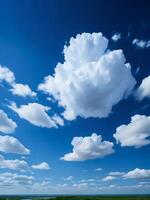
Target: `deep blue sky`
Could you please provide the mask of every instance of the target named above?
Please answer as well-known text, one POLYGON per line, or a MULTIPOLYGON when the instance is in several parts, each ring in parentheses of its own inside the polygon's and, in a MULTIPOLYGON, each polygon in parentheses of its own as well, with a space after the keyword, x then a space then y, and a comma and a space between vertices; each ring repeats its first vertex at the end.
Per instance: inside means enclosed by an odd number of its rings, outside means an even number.
MULTIPOLYGON (((59 62, 63 62, 63 55, 62 53, 64 45, 69 42, 70 37, 75 37, 78 33, 89 32, 87 33, 102 32, 105 37, 109 39, 109 49, 123 49, 125 55, 127 60, 132 65, 132 74, 137 79, 137 88, 143 79, 150 74, 149 58, 150 53, 148 48, 142 49, 137 49, 132 45, 132 41, 136 38, 146 40, 150 40, 150 4, 148 0, 136 1, 86 0, 79 1, 59 0, 12 0, 0 0, 0 64, 9 68, 14 74, 18 83, 28 84, 36 92, 38 84, 42 82, 44 77, 48 75, 53 75, 55 66, 59 62), (111 36, 116 32, 121 33, 121 39, 116 42, 112 41, 111 36), (139 71, 136 75, 136 71, 139 66, 139 71)), ((134 168, 150 169, 150 164, 149 159, 150 149, 149 145, 139 148, 114 146, 115 153, 99 159, 89 160, 82 162, 67 162, 59 160, 60 157, 72 150, 71 142, 74 136, 89 136, 94 132, 101 134, 104 140, 112 141, 115 144, 115 140, 112 136, 118 126, 122 124, 128 124, 132 115, 139 114, 150 115, 149 99, 147 98, 140 102, 136 101, 132 95, 127 99, 123 100, 113 107, 113 113, 106 118, 101 119, 97 118, 90 118, 86 119, 79 117, 75 120, 71 121, 66 121, 64 126, 56 128, 41 128, 36 126, 21 118, 6 106, 10 101, 14 101, 17 105, 21 105, 35 102, 49 106, 50 104, 46 99, 46 95, 38 91, 38 99, 30 98, 25 98, 12 95, 8 89, 9 87, 6 83, 6 87, 1 87, 1 96, 0 94, 1 107, 17 124, 18 125, 15 131, 11 136, 15 137, 31 150, 31 154, 27 156, 26 161, 31 165, 35 163, 47 162, 52 169, 45 171, 40 170, 34 171, 34 175, 37 181, 42 181, 48 178, 53 179, 53 184, 64 184, 63 177, 74 176, 73 181, 77 182, 83 179, 93 179, 97 177, 100 179, 106 176, 110 171, 121 171, 126 172, 136 169, 134 168), (98 172, 94 171, 97 167, 104 169, 98 172)), ((116 180, 116 182, 106 184, 134 185, 134 181, 116 180)), ((21 156, 16 154, 7 154, 2 152, 1 154, 7 159, 21 159, 21 156)), ((0 169, 0 173, 8 172, 22 174, 22 173, 7 169, 0 169)), ((0 193, 9 193, 13 192, 9 188, 5 187, 0 193)), ((52 106, 56 112, 60 111, 57 104, 52 106)), ((140 190, 132 188, 128 192, 136 193, 140 190)), ((140 189, 141 194, 149 191, 147 189, 140 189)), ((116 193, 125 192, 117 188, 116 193)), ((23 172, 27 175, 32 175, 32 172, 23 172)), ((106 191, 97 190, 96 193, 103 193, 106 191)), ((15 193, 22 192, 22 190, 16 189, 15 193)), ((50 191, 50 193, 56 193, 55 189, 50 191)), ((82 191, 81 189, 81 193, 89 192, 88 190, 82 191)), ((65 189, 64 193, 72 192, 65 189)), ((109 193, 113 193, 110 189, 109 193)), ((1 135, 6 135, 2 132, 1 135)))

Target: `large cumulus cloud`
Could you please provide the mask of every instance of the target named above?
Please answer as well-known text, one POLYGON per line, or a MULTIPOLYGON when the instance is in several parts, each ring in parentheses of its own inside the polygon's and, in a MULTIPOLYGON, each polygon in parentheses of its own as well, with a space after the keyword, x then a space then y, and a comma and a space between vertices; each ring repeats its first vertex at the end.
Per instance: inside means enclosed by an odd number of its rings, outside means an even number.
POLYGON ((83 34, 78 34, 75 38, 71 38, 68 46, 64 47, 64 64, 58 63, 56 67, 54 75, 45 77, 44 82, 39 85, 38 89, 43 91, 54 97, 58 102, 65 110, 63 114, 66 119, 70 120, 75 119, 78 115, 85 118, 92 117, 100 117, 98 118, 107 117, 111 113, 113 106, 130 93, 134 86, 136 82, 134 78, 131 73, 131 67, 129 63, 126 63, 126 60, 122 50, 116 50, 112 51, 108 50, 108 40, 100 33, 81 33, 83 34))

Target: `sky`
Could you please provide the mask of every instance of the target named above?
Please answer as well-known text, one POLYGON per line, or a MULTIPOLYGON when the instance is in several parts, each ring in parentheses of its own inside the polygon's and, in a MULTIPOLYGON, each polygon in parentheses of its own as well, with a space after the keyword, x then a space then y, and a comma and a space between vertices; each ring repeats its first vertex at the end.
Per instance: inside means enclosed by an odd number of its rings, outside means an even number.
POLYGON ((58 0, 12 0, 0 0, 0 7, 0 103, 0 194, 148 194, 150 189, 150 164, 149 159, 150 147, 150 65, 149 67, 150 47, 150 4, 148 0, 122 2, 115 0, 84 0, 80 1, 58 0))

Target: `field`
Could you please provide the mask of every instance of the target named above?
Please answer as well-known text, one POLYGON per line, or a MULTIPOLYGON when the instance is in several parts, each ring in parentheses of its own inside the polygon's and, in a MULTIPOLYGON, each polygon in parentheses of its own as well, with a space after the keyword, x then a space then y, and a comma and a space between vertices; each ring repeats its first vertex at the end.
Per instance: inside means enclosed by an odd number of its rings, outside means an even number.
POLYGON ((150 200, 150 195, 127 195, 129 196, 125 195, 127 196, 64 196, 48 197, 44 198, 46 197, 41 198, 43 197, 32 197, 16 196, 6 196, 0 197, 0 200, 53 200, 51 199, 60 200, 150 200))

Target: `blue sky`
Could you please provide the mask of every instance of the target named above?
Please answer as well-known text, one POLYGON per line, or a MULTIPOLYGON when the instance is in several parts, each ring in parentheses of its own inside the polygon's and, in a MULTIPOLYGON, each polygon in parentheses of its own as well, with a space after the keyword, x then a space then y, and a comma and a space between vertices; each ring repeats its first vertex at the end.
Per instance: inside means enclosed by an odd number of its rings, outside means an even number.
POLYGON ((1 92, 0 99, 0 194, 32 193, 55 194, 102 194, 149 193, 150 185, 150 164, 149 160, 150 146, 150 109, 149 105, 150 91, 150 71, 149 67, 150 43, 150 16, 149 11, 150 5, 148 1, 130 2, 122 3, 118 1, 66 1, 46 1, 0 0, 0 7, 0 88, 1 92))

